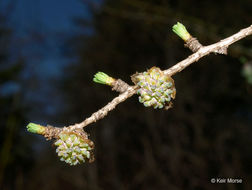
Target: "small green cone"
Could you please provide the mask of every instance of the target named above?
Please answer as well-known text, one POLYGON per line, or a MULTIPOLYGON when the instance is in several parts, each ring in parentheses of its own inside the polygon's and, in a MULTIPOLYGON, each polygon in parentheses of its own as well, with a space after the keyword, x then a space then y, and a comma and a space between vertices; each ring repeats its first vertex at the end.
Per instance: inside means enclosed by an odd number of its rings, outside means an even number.
POLYGON ((103 84, 111 86, 112 84, 115 80, 115 79, 109 76, 105 73, 101 72, 97 72, 94 76, 93 81, 97 83, 103 84))
POLYGON ((177 21, 177 25, 176 23, 172 28, 173 32, 175 33, 181 38, 185 41, 188 41, 191 37, 190 33, 189 33, 184 25, 178 22, 177 21))
POLYGON ((29 123, 27 126, 27 131, 33 133, 39 134, 43 134, 45 130, 45 127, 34 123, 29 123))
POLYGON ((170 100, 175 99, 176 93, 175 85, 173 79, 169 76, 164 74, 160 69, 156 67, 153 67, 146 72, 145 72, 139 75, 134 76, 133 78, 133 82, 140 87, 139 88, 137 92, 139 96, 139 102, 144 104, 145 107, 151 107, 151 105, 155 109, 159 108, 160 109, 170 107, 172 104, 170 100))
POLYGON ((64 131, 59 134, 58 138, 54 143, 54 144, 57 148, 56 147, 56 152, 60 158, 60 160, 65 162, 70 165, 75 165, 83 163, 87 162, 85 161, 91 162, 94 160, 93 156, 92 151, 94 147, 92 141, 87 138, 87 135, 80 135, 85 133, 84 131, 79 134, 78 133, 70 132, 64 132, 64 131))

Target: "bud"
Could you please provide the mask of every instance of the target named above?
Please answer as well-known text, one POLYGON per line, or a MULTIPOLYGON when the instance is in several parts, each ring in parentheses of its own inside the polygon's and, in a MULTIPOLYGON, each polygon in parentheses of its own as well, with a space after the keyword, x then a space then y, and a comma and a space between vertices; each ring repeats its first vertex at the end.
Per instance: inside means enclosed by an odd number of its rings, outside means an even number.
POLYGON ((39 134, 43 134, 44 133, 46 128, 43 126, 33 123, 29 123, 27 126, 27 131, 33 133, 39 134))
POLYGON ((60 158, 60 160, 65 162, 71 165, 75 165, 86 162, 87 161, 91 162, 94 160, 92 152, 94 145, 92 141, 88 139, 88 137, 86 133, 82 130, 81 131, 79 130, 80 131, 70 132, 63 131, 58 135, 58 139, 54 142, 55 147, 57 145, 56 152, 60 158))
POLYGON ((175 98, 176 92, 176 91, 173 79, 169 76, 164 74, 160 69, 156 67, 153 67, 146 72, 133 76, 132 80, 141 88, 136 93, 141 96, 139 96, 139 102, 144 104, 145 107, 149 107, 151 106, 155 108, 160 108, 160 109, 166 106, 170 107, 171 105, 171 100, 175 98))
POLYGON ((185 41, 188 41, 191 37, 190 33, 188 32, 184 25, 178 22, 177 21, 177 25, 176 23, 172 28, 173 32, 175 33, 181 38, 185 41))
POLYGON ((111 86, 114 81, 115 83, 115 79, 109 76, 105 73, 101 72, 99 72, 95 74, 93 80, 94 82, 107 85, 111 86))

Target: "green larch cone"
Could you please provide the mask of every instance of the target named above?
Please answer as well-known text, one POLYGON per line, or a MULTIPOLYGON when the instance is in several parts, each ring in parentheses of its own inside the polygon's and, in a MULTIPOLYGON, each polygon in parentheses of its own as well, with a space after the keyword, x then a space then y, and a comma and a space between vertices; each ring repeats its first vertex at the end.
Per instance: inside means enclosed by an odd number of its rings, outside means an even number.
POLYGON ((62 131, 59 135, 57 140, 55 141, 54 145, 57 146, 56 151, 56 152, 60 158, 60 160, 65 162, 71 165, 75 165, 83 163, 87 161, 91 162, 94 160, 92 152, 94 145, 92 141, 88 139, 87 135, 84 131, 72 132, 68 132, 62 131))
POLYGON ((136 83, 140 88, 137 92, 137 94, 141 96, 139 96, 139 102, 144 104, 145 107, 149 107, 151 106, 155 108, 160 108, 160 109, 166 106, 169 107, 172 105, 171 100, 175 98, 176 92, 176 91, 173 79, 169 76, 164 74, 160 69, 156 67, 153 67, 146 72, 145 72, 134 77, 133 82, 137 82, 136 83))
POLYGON ((175 33, 181 38, 185 41, 188 41, 191 37, 190 33, 189 33, 184 25, 178 22, 177 21, 177 25, 176 23, 172 28, 173 32, 175 33))
POLYGON ((97 72, 94 76, 93 81, 97 83, 108 85, 110 85, 111 87, 112 83, 116 80, 115 79, 109 76, 105 73, 101 72, 97 72))

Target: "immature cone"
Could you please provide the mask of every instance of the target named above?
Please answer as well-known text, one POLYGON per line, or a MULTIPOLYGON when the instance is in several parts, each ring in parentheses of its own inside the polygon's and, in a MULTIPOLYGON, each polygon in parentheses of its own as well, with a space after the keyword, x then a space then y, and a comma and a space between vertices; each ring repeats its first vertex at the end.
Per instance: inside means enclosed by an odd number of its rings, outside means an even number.
POLYGON ((172 103, 171 104, 171 99, 175 99, 176 91, 173 79, 169 76, 164 74, 160 69, 156 67, 153 67, 146 72, 140 74, 136 74, 132 76, 132 81, 140 87, 140 88, 137 92, 137 94, 141 96, 139 96, 139 102, 143 103, 145 107, 149 107, 152 106, 156 109, 157 108, 163 108, 165 105, 167 109, 168 108, 171 107, 172 103))
POLYGON ((58 135, 58 139, 55 141, 54 145, 57 146, 56 151, 56 152, 60 158, 61 161, 65 161, 67 163, 71 165, 76 165, 82 163, 86 161, 92 162, 94 160, 92 152, 92 150, 94 147, 94 145, 92 141, 88 139, 88 137, 86 133, 82 130, 78 130, 78 131, 71 132, 67 132, 63 131, 58 135))

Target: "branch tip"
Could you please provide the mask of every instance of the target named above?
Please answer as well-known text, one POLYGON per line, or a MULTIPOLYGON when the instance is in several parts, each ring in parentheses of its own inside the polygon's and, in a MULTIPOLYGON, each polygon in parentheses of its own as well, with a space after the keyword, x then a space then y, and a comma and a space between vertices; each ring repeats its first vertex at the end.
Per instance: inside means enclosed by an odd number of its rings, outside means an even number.
POLYGON ((32 133, 39 134, 43 135, 46 129, 46 127, 33 123, 29 123, 27 126, 27 131, 32 133))
POLYGON ((111 86, 112 84, 115 80, 115 79, 107 75, 106 73, 102 72, 97 72, 94 76, 93 81, 100 84, 103 84, 111 86))
POLYGON ((178 22, 176 23, 178 24, 173 25, 172 29, 175 34, 176 34, 186 42, 187 41, 191 38, 191 36, 189 32, 188 32, 186 28, 182 23, 178 22))

